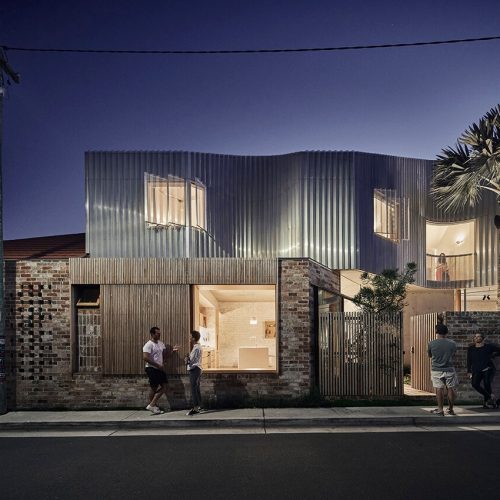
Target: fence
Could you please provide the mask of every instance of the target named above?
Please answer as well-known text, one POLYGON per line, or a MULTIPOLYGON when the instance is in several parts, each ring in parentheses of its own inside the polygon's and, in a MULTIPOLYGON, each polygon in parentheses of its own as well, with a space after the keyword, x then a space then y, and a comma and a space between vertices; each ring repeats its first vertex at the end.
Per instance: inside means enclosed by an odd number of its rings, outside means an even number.
POLYGON ((428 343, 435 338, 435 326, 437 322, 438 313, 430 313, 411 317, 410 322, 411 330, 410 334, 411 352, 411 384, 412 388, 429 392, 434 392, 430 377, 430 360, 427 350, 428 343))
POLYGON ((323 396, 401 396, 403 392, 403 363, 401 314, 333 313, 321 313, 319 317, 319 381, 320 391, 323 396))

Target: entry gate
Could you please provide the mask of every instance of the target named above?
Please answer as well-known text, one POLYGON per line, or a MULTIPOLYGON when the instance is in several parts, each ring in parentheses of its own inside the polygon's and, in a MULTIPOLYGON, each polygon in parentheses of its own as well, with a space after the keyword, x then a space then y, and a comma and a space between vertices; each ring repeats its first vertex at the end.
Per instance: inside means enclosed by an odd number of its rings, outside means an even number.
POLYGON ((427 349, 428 343, 435 338, 435 327, 438 317, 438 313, 431 313, 411 317, 410 321, 411 323, 410 339, 411 351, 411 388, 429 392, 434 392, 430 377, 430 360, 427 349))
POLYGON ((403 396, 402 318, 400 313, 388 314, 374 314, 347 312, 327 312, 319 314, 319 385, 321 396, 403 396))

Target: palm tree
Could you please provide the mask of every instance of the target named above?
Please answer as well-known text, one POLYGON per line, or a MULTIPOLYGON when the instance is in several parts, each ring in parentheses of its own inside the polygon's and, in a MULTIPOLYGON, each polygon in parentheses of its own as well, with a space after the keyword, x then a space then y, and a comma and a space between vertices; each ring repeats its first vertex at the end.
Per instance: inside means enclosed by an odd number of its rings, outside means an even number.
MULTIPOLYGON (((494 192, 500 205, 500 105, 497 105, 484 115, 477 124, 472 124, 460 137, 455 148, 445 148, 437 157, 431 185, 431 193, 436 201, 438 207, 450 212, 454 212, 464 208, 468 205, 472 207, 478 203, 484 190, 494 192)), ((500 228, 500 216, 495 216, 495 225, 500 228)))

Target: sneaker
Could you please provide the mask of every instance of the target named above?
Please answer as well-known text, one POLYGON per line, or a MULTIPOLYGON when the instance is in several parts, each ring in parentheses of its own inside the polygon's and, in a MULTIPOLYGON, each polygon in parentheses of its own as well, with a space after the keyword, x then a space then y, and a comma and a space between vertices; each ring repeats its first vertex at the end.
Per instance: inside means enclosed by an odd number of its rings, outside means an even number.
POLYGON ((151 411, 153 415, 159 415, 164 413, 165 412, 158 407, 152 407, 151 411))
POLYGON ((190 416, 200 413, 199 411, 195 409, 190 409, 192 410, 188 410, 190 411, 185 414, 188 416, 190 416))
POLYGON ((430 413, 435 415, 444 416, 444 411, 440 411, 440 410, 436 408, 436 409, 431 410, 430 413))
POLYGON ((153 411, 153 409, 154 407, 149 404, 148 404, 146 408, 144 408, 148 411, 153 411))

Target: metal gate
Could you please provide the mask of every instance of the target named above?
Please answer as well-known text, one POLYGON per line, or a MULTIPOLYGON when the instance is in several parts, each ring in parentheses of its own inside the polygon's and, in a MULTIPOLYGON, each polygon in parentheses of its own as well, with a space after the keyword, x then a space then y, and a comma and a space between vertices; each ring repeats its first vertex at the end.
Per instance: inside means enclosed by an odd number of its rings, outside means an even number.
POLYGON ((319 313, 319 385, 321 396, 401 396, 403 392, 402 320, 400 313, 388 314, 376 314, 339 312, 335 313, 319 313))
POLYGON ((430 377, 430 359, 428 355, 428 343, 435 338, 435 326, 437 322, 438 313, 431 313, 411 317, 410 321, 411 323, 410 339, 411 351, 411 388, 429 392, 434 392, 430 377))

